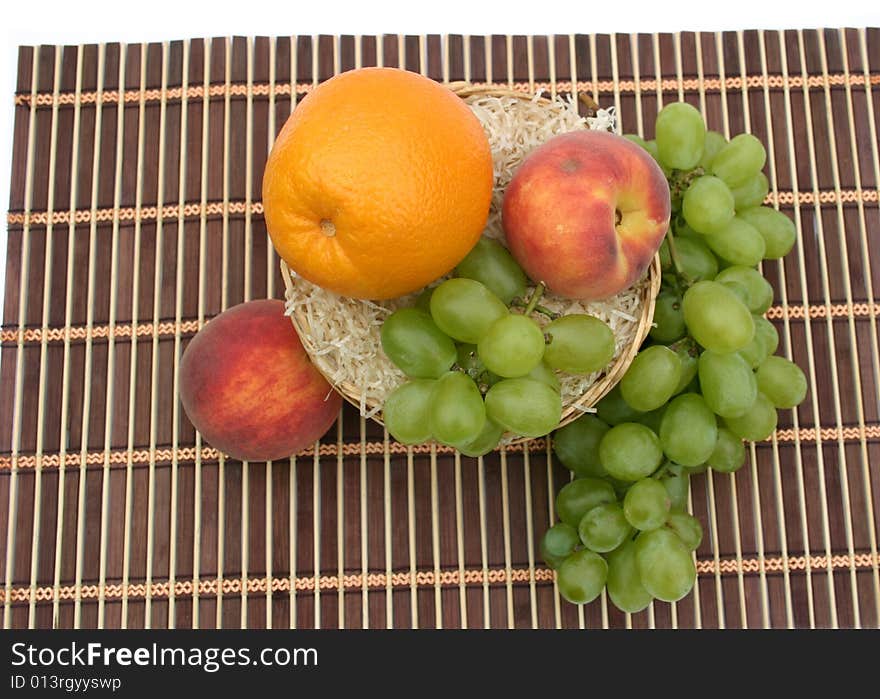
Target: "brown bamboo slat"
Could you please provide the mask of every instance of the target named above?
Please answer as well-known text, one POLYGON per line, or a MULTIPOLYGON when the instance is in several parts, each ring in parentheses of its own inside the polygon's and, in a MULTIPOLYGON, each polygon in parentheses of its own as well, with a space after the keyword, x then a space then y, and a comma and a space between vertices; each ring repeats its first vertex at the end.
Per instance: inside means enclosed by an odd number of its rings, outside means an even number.
POLYGON ((5 293, 0 340, 0 590, 4 627, 726 627, 878 627, 880 623, 880 470, 880 301, 877 297, 880 241, 880 29, 869 28, 708 33, 524 36, 292 36, 20 49, 15 111, 5 293), (321 442, 282 462, 249 465, 225 458, 193 430, 176 399, 179 359, 191 336, 221 311, 248 298, 281 297, 284 288, 262 216, 259 178, 274 137, 299 99, 336 72, 367 65, 402 66, 441 81, 576 97, 581 92, 618 111, 620 130, 652 136, 654 113, 669 101, 683 99, 702 109, 711 128, 728 133, 750 130, 768 144, 769 203, 795 219, 799 242, 788 258, 762 266, 777 295, 767 315, 780 332, 780 351, 806 370, 811 393, 795 411, 782 411, 775 436, 749 448, 749 462, 737 474, 694 477, 690 505, 707 530, 696 558, 698 581, 694 593, 675 605, 656 603, 638 615, 623 615, 604 597, 582 608, 559 601, 553 576, 536 554, 536 541, 554 516, 553 494, 568 477, 543 439, 473 460, 444 447, 404 447, 348 406, 321 442))

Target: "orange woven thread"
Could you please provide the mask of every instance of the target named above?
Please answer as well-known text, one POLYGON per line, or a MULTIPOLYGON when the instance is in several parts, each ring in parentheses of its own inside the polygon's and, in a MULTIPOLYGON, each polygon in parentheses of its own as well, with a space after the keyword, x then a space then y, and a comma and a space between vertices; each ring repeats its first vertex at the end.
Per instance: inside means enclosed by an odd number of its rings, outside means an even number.
MULTIPOLYGON (((212 462, 219 460, 221 453, 213 447, 203 446, 199 452, 195 447, 158 448, 153 451, 143 448, 131 450, 97 451, 86 452, 85 465, 80 452, 33 454, 13 456, 0 454, 0 470, 21 470, 41 468, 79 468, 83 466, 102 466, 112 467, 143 466, 151 464, 183 464, 194 463, 198 457, 203 461, 212 462)), ((880 439, 880 423, 863 426, 823 427, 818 430, 812 427, 778 429, 765 443, 774 439, 778 442, 855 441, 880 439)), ((385 455, 386 446, 383 441, 343 443, 341 447, 337 443, 319 444, 318 449, 319 457, 373 455, 385 455)), ((434 448, 436 454, 452 455, 456 452, 451 446, 423 444, 410 447, 391 440, 387 445, 387 452, 391 456, 406 455, 411 448, 414 455, 429 455, 434 448)), ((545 438, 507 446, 506 453, 523 453, 526 448, 531 453, 547 452, 548 444, 545 438)), ((315 449, 313 445, 297 454, 297 458, 308 458, 315 456, 315 449)))
MULTIPOLYGON (((200 596, 265 594, 269 592, 300 592, 407 587, 440 587, 536 583, 550 583, 556 578, 553 570, 541 567, 535 568, 446 570, 436 571, 430 570, 416 571, 414 576, 409 572, 354 574, 311 576, 292 578, 272 577, 236 578, 164 581, 154 581, 149 586, 141 582, 132 582, 125 585, 115 583, 60 586, 56 594, 53 586, 10 588, 7 598, 6 590, 0 587, 0 603, 19 602, 85 599, 154 598, 200 596)), ((773 573, 829 568, 829 557, 822 555, 802 556, 742 559, 700 560, 696 563, 697 573, 704 576, 773 573)), ((831 569, 864 569, 880 566, 880 554, 860 553, 853 556, 846 554, 831 555, 830 562, 831 569)))
POLYGON ((198 332, 200 322, 196 319, 189 319, 179 322, 169 321, 161 322, 155 325, 151 322, 136 324, 116 324, 112 328, 108 325, 90 326, 76 326, 64 328, 49 328, 7 329, 0 330, 0 341, 15 343, 66 342, 90 339, 131 338, 133 334, 138 337, 151 336, 155 334, 161 337, 198 332))
MULTIPOLYGON (((875 85, 880 84, 880 75, 871 75, 843 73, 830 75, 790 76, 771 75, 727 76, 723 78, 662 78, 658 84, 663 91, 695 91, 701 88, 709 91, 742 89, 743 85, 753 89, 774 88, 801 88, 806 84, 811 89, 830 87, 875 85)), ((83 105, 107 105, 120 103, 120 91, 107 90, 100 93, 92 91, 58 93, 57 97, 49 92, 37 93, 33 100, 31 94, 23 93, 14 96, 14 105, 27 107, 34 103, 36 107, 69 106, 78 102, 83 105)), ((314 82, 301 82, 292 87, 289 83, 254 83, 249 87, 245 84, 213 84, 208 87, 208 98, 262 96, 289 96, 294 89, 298 96, 314 90, 314 82)), ((172 87, 164 89, 126 90, 122 99, 123 103, 147 102, 167 100, 200 100, 205 98, 204 85, 191 85, 186 88, 172 87)), ((616 81, 606 80, 594 82, 578 80, 576 87, 579 92, 613 93, 617 91, 629 94, 637 90, 656 91, 658 87, 657 79, 646 78, 638 80, 628 79, 616 81)), ((474 83, 475 87, 494 88, 511 88, 524 91, 571 92, 572 81, 542 82, 515 81, 512 86, 507 82, 474 83)))
MULTIPOLYGON (((75 224, 108 223, 115 221, 124 222, 188 219, 247 214, 259 216, 263 214, 262 202, 229 201, 225 206, 223 202, 171 204, 165 205, 160 209, 154 206, 113 208, 53 211, 11 212, 7 213, 7 224, 11 226, 26 226, 69 225, 72 220, 75 224)), ((880 201, 880 191, 865 189, 849 189, 814 192, 801 192, 781 191, 764 199, 770 205, 776 200, 782 205, 798 205, 831 204, 875 203, 880 201)))
POLYGON ((787 306, 772 306, 766 313, 767 319, 796 319, 800 320, 805 318, 816 319, 830 317, 834 318, 843 317, 877 317, 880 313, 880 303, 855 303, 853 304, 842 304, 787 306))

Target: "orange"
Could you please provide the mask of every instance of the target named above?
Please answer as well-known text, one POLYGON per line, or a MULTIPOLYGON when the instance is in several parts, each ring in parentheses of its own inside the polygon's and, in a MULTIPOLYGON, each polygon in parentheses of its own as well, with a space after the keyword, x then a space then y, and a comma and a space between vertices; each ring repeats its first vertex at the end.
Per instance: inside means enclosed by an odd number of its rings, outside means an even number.
POLYGON ((450 271, 475 245, 487 221, 493 184, 492 161, 488 140, 478 120, 460 98, 435 81, 414 73, 390 68, 364 68, 343 73, 316 87, 297 107, 281 131, 268 158, 263 177, 263 207, 268 230, 278 254, 302 277, 337 294, 366 299, 389 299, 413 292, 450 271))

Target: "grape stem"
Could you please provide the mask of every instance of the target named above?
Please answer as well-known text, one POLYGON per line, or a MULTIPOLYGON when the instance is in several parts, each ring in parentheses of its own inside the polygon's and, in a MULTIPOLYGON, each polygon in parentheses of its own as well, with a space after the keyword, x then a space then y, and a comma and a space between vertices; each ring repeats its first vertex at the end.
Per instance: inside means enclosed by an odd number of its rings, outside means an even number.
POLYGON ((693 180, 705 174, 704 168, 700 167, 693 168, 695 169, 684 171, 674 171, 670 178, 670 184, 671 196, 674 201, 680 201, 693 180))
POLYGON ((699 357, 700 351, 696 341, 689 336, 686 336, 668 346, 672 351, 678 353, 680 349, 685 351, 692 357, 699 357))
POLYGON ((687 284, 691 283, 690 282, 689 278, 685 273, 679 256, 675 244, 671 226, 667 229, 666 238, 670 253, 670 257, 677 274, 687 284))
POLYGON ((528 317, 537 308, 538 302, 541 298, 545 289, 545 284, 541 281, 533 291, 524 311, 524 315, 528 317))

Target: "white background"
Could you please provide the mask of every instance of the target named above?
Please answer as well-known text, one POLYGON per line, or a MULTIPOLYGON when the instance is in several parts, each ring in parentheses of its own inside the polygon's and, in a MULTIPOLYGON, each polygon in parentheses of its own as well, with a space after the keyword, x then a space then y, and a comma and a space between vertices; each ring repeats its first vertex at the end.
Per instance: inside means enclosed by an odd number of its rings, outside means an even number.
POLYGON ((324 0, 271 2, 264 0, 189 2, 182 0, 100 0, 12 0, 3 7, 3 48, 0 57, 0 209, 4 222, 0 228, 0 291, 5 287, 6 215, 9 198, 13 105, 18 45, 95 43, 109 41, 133 42, 234 35, 347 34, 408 33, 518 34, 701 31, 761 28, 880 27, 880 0, 787 1, 777 0, 604 0, 530 0, 324 0))

